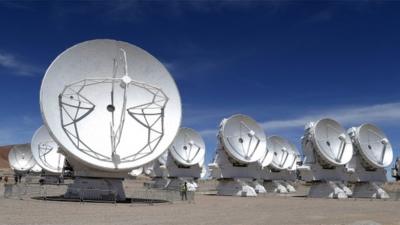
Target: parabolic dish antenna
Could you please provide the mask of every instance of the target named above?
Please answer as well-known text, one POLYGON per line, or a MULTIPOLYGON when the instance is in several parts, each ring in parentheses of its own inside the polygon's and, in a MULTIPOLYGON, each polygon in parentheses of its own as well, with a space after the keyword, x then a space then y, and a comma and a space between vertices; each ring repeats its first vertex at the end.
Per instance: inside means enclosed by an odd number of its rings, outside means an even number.
POLYGON ((355 133, 354 132, 354 137, 355 143, 360 152, 362 156, 369 165, 374 168, 382 168, 390 166, 392 162, 393 158, 393 152, 391 144, 384 133, 377 127, 371 124, 364 124, 354 129, 355 133))
POLYGON ((270 165, 274 168, 280 170, 288 169, 289 170, 295 170, 298 157, 298 152, 294 145, 287 140, 279 136, 271 136, 267 138, 267 151, 269 152, 273 152, 273 157, 272 161, 270 165))
POLYGON ((59 146, 51 137, 46 127, 42 125, 35 133, 32 138, 31 145, 32 153, 38 165, 48 172, 57 173, 61 173, 64 165, 65 157, 61 154, 58 151, 59 146))
POLYGON ((351 140, 349 136, 344 129, 339 123, 334 120, 326 118, 318 121, 311 127, 311 131, 313 143, 316 148, 316 152, 322 157, 322 159, 331 165, 336 166, 344 165, 348 163, 351 159, 353 154, 353 148, 351 140))
POLYGON ((173 79, 164 66, 154 57, 142 49, 129 43, 112 40, 101 39, 88 41, 76 45, 66 50, 55 59, 47 70, 41 86, 40 97, 41 110, 45 125, 49 128, 50 134, 68 154, 89 166, 104 171, 128 171, 141 166, 157 158, 169 147, 178 131, 181 120, 181 104, 179 92, 173 79))
POLYGON ((29 170, 36 173, 37 173, 41 172, 43 169, 40 165, 36 164, 29 170))
POLYGON ((251 118, 244 115, 238 114, 232 116, 224 121, 221 128, 220 132, 222 141, 228 154, 235 159, 240 162, 245 164, 255 162, 265 155, 266 147, 266 140, 264 131, 260 125, 257 122, 251 118))
POLYGON ((176 161, 182 165, 187 166, 192 166, 198 164, 201 166, 204 161, 205 153, 205 144, 203 139, 197 132, 192 129, 188 128, 180 128, 180 129, 172 144, 169 148, 169 152, 176 161))
POLYGON ((21 145, 14 145, 10 151, 8 157, 9 163, 12 169, 19 171, 27 171, 31 169, 36 163, 34 159, 31 151, 30 144, 23 144, 21 145))

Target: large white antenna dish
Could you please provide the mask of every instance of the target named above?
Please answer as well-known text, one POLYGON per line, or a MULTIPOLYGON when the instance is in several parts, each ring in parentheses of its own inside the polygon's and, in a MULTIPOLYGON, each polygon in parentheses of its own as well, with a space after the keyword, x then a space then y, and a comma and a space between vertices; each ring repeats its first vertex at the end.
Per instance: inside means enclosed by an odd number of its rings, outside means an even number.
POLYGON ((31 145, 32 153, 38 165, 48 172, 57 173, 61 173, 64 165, 65 157, 61 154, 58 151, 59 146, 51 137, 46 127, 42 125, 35 133, 32 138, 31 145))
POLYGON ((205 155, 205 144, 202 138, 197 132, 192 129, 188 128, 180 128, 180 129, 172 144, 169 148, 169 151, 175 160, 179 163, 185 166, 192 166, 198 164, 202 167, 205 155))
POLYGON ((393 152, 392 147, 388 139, 384 133, 377 127, 371 124, 364 124, 358 127, 350 129, 350 135, 352 135, 354 142, 365 162, 367 167, 378 168, 384 168, 390 166, 392 162, 393 158, 393 152))
POLYGON ((330 119, 321 119, 311 126, 310 132, 312 136, 312 141, 315 147, 317 153, 325 163, 327 163, 332 166, 338 166, 347 164, 351 160, 353 153, 353 147, 349 136, 344 129, 339 123, 334 120, 330 119))
POLYGON ((267 149, 268 153, 269 151, 273 152, 273 158, 271 163, 271 167, 278 170, 282 170, 286 169, 290 170, 294 170, 296 169, 296 165, 298 158, 298 152, 294 145, 287 140, 279 136, 271 136, 267 138, 267 149))
POLYGON ((106 171, 128 171, 141 166, 159 157, 172 142, 179 128, 181 119, 181 101, 175 82, 167 70, 158 60, 142 49, 126 42, 102 39, 84 42, 67 49, 55 59, 48 69, 43 80, 40 93, 40 102, 43 119, 51 135, 69 155, 91 167, 106 171))
POLYGON ((237 114, 223 121, 222 126, 220 130, 220 135, 223 143, 228 154, 235 159, 240 162, 245 164, 255 162, 265 155, 266 147, 266 140, 264 131, 261 126, 259 126, 257 122, 251 118, 245 115, 237 114))
POLYGON ((12 169, 23 172, 23 171, 27 171, 31 169, 36 163, 34 159, 30 148, 30 144, 24 144, 20 145, 14 145, 10 151, 8 157, 9 162, 12 169))

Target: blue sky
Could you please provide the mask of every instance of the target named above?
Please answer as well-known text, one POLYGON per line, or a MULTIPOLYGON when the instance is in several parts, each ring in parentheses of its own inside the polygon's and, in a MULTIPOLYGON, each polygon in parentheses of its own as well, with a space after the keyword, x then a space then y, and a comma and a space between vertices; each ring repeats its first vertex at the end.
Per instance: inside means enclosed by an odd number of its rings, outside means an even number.
POLYGON ((42 124, 39 106, 39 91, 41 80, 47 67, 56 56, 70 46, 89 39, 110 38, 129 42, 144 48, 163 62, 174 76, 181 94, 183 105, 183 125, 200 131, 207 142, 207 162, 212 159, 216 143, 216 132, 221 119, 236 113, 248 114, 262 124, 268 135, 276 134, 286 137, 298 145, 306 122, 328 116, 340 121, 346 128, 366 122, 377 124, 386 132, 395 150, 395 155, 399 155, 400 116, 400 2, 368 1, 325 1, 321 2, 277 1, 255 1, 251 2, 227 1, 164 1, 141 2, 132 1, 94 2, 27 1, 9 2, 0 1, 0 8, 0 115, 0 145, 29 142, 34 130, 42 124))

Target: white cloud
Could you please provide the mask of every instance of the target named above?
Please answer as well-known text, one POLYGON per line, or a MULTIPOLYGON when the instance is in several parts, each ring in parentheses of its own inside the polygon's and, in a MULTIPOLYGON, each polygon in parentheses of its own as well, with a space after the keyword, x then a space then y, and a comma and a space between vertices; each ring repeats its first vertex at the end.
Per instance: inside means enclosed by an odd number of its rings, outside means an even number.
POLYGON ((37 67, 29 63, 22 61, 18 59, 12 54, 7 53, 0 51, 0 68, 4 68, 11 71, 13 74, 21 76, 32 76, 36 74, 41 71, 40 68, 37 67))
POLYGON ((348 125, 350 124, 354 125, 368 122, 371 123, 375 123, 400 122, 400 102, 394 102, 396 103, 391 103, 372 105, 370 106, 352 107, 337 108, 332 110, 325 110, 315 114, 309 115, 305 115, 294 118, 282 120, 275 120, 263 122, 262 126, 269 131, 283 130, 287 129, 303 127, 307 122, 316 120, 327 117, 332 118, 338 121, 344 125, 348 125))

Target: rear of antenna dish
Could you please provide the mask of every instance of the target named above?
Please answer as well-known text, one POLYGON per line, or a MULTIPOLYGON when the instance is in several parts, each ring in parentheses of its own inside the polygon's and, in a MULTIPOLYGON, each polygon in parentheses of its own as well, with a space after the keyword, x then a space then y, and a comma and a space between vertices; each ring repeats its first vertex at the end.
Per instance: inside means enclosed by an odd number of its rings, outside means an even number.
POLYGON ((192 129, 188 128, 180 128, 180 129, 172 144, 169 148, 169 152, 178 163, 185 166, 192 166, 198 164, 201 168, 203 165, 205 154, 205 144, 202 138, 197 132, 192 129))
POLYGON ((309 129, 312 137, 312 141, 318 155, 321 157, 322 161, 332 166, 339 166, 347 164, 351 160, 353 153, 353 147, 349 136, 344 129, 339 123, 334 120, 326 118, 313 123, 309 129))
POLYGON ((350 135, 352 138, 356 148, 358 149, 366 164, 366 167, 375 168, 384 168, 390 166, 392 162, 393 158, 393 150, 391 144, 388 139, 386 135, 377 127, 371 124, 364 124, 360 126, 349 130, 350 135))
POLYGON ((46 127, 42 126, 34 133, 31 143, 32 154, 38 165, 48 172, 57 173, 61 173, 64 165, 65 157, 58 152, 59 148, 58 144, 52 139, 46 127))
POLYGON ((166 69, 158 60, 141 48, 125 42, 112 40, 101 39, 83 42, 68 49, 58 56, 49 67, 43 79, 40 94, 40 101, 42 116, 45 124, 49 129, 50 134, 68 155, 85 164, 100 171, 121 172, 140 167, 160 156, 171 144, 180 127, 181 117, 181 104, 179 92, 172 77, 166 69))
POLYGON ((17 171, 21 171, 21 172, 30 170, 36 163, 34 159, 30 148, 30 144, 24 144, 20 145, 14 145, 10 151, 8 157, 8 158, 11 168, 17 171))
POLYGON ((224 120, 220 129, 220 133, 219 135, 222 140, 222 142, 227 153, 236 160, 242 163, 246 164, 258 161, 265 155, 266 147, 266 139, 264 131, 262 128, 256 121, 249 117, 241 114, 231 116, 230 118, 224 120))

